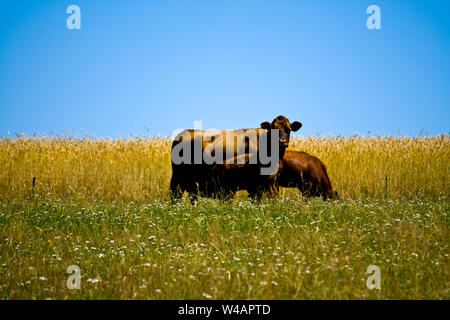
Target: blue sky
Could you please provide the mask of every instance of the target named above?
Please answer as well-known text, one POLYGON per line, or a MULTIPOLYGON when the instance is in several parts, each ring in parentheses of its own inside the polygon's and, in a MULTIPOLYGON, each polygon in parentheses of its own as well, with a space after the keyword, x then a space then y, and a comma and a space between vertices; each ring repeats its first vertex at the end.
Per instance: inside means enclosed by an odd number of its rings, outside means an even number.
POLYGON ((53 0, 2 0, 0 6, 0 137, 16 133, 37 134, 95 135, 109 137, 150 134, 170 135, 176 128, 192 128, 195 120, 203 120, 203 129, 252 128, 281 114, 303 123, 303 127, 296 135, 304 136, 317 134, 350 135, 354 134, 407 135, 450 133, 450 1, 349 1, 249 1, 151 0, 147 1, 53 0), (81 9, 81 30, 69 30, 66 26, 66 7, 76 3, 81 9), (373 3, 381 8, 381 30, 369 30, 366 26, 366 8, 373 3))

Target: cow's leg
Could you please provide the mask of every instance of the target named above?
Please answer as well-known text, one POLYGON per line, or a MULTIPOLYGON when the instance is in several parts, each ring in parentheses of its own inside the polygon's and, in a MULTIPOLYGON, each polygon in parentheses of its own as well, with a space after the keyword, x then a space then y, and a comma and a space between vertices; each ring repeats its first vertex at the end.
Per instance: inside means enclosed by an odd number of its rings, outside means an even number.
POLYGON ((270 198, 275 198, 279 193, 279 186, 275 183, 271 183, 266 189, 266 195, 270 198))
POLYGON ((254 188, 247 190, 248 192, 248 197, 253 200, 261 201, 263 196, 264 192, 261 188, 254 188))
POLYGON ((305 200, 309 200, 310 198, 315 196, 314 189, 313 185, 312 185, 309 183, 305 183, 300 186, 299 184, 299 189, 302 193, 302 194, 305 199, 305 200))
POLYGON ((200 193, 199 188, 197 183, 193 183, 193 182, 187 186, 186 190, 188 194, 189 199, 191 203, 192 204, 196 204, 198 199, 199 191, 200 193))
POLYGON ((226 188, 222 188, 224 189, 217 190, 216 194, 215 192, 216 198, 217 198, 222 201, 232 201, 234 198, 235 193, 233 190, 226 188))
POLYGON ((171 198, 172 202, 174 202, 180 199, 182 195, 183 191, 180 183, 176 177, 174 176, 173 175, 170 182, 170 186, 171 198))
POLYGON ((248 198, 252 200, 256 200, 257 198, 257 190, 253 188, 248 188, 247 190, 248 194, 248 198))
POLYGON ((301 188, 300 187, 298 188, 302 194, 303 198, 306 202, 311 198, 311 193, 309 189, 301 188))
POLYGON ((248 190, 249 196, 250 198, 259 200, 260 201, 264 195, 268 197, 269 198, 273 198, 277 196, 279 191, 279 187, 274 183, 270 183, 270 184, 254 188, 248 190))
POLYGON ((191 204, 193 205, 197 204, 198 198, 198 193, 195 191, 191 191, 193 192, 188 192, 188 194, 191 204))

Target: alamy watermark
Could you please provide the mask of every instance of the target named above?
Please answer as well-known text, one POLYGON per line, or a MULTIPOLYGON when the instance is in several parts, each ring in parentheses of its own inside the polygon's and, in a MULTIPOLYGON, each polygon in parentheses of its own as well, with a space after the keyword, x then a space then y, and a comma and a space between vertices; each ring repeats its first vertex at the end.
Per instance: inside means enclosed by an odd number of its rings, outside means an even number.
POLYGON ((367 279, 366 284, 368 289, 381 289, 381 272, 380 268, 376 265, 371 265, 367 267, 366 274, 371 274, 367 279))
POLYGON ((66 19, 66 25, 69 30, 77 29, 81 29, 81 10, 79 6, 77 5, 71 5, 67 7, 66 12, 66 13, 71 15, 66 19))
POLYGON ((70 265, 67 269, 66 273, 71 274, 68 278, 66 282, 67 288, 71 290, 76 289, 81 289, 81 272, 80 268, 76 265, 70 265))
POLYGON ((370 30, 377 29, 381 29, 381 10, 379 6, 377 5, 371 5, 367 7, 366 13, 371 15, 367 18, 366 22, 367 28, 370 30))
MULTIPOLYGON (((202 121, 194 121, 194 130, 184 130, 177 134, 173 140, 179 142, 174 144, 171 154, 172 163, 176 165, 185 164, 205 164, 209 165, 218 164, 259 164, 262 166, 260 171, 261 175, 271 175, 278 169, 280 153, 280 133, 278 129, 265 130, 265 129, 245 129, 218 131, 202 131, 202 121)), ((179 128, 173 132, 180 132, 179 128)))
MULTIPOLYGON (((66 13, 71 15, 66 19, 66 25, 69 30, 77 29, 77 30, 81 29, 81 8, 77 5, 69 5, 66 10, 66 13)), ((369 5, 366 10, 366 13, 370 15, 366 21, 366 25, 369 30, 377 29, 377 30, 381 29, 381 8, 377 5, 369 5)))

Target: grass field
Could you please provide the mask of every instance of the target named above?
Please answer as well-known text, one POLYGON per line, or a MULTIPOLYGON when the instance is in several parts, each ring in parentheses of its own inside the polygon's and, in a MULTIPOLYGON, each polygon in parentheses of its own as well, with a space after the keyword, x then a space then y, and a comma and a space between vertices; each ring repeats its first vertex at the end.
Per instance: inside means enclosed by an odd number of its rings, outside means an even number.
POLYGON ((164 139, 135 138, 126 140, 68 139, 55 137, 8 139, 0 139, 0 298, 5 299, 111 299, 441 299, 449 299, 449 210, 450 136, 418 138, 307 138, 294 140, 290 148, 308 152, 319 157, 327 166, 332 183, 342 197, 340 201, 324 202, 318 198, 305 202, 297 191, 285 188, 279 198, 250 202, 242 192, 233 202, 203 199, 195 206, 184 200, 173 206, 167 199, 170 174, 170 142, 164 139), (67 269, 72 264, 81 268, 81 290, 69 290, 66 285, 67 269), (381 289, 368 290, 366 268, 375 264, 381 269, 381 289), (32 177, 36 177, 35 195, 31 194, 32 177), (384 198, 386 175, 388 179, 388 199, 384 198))

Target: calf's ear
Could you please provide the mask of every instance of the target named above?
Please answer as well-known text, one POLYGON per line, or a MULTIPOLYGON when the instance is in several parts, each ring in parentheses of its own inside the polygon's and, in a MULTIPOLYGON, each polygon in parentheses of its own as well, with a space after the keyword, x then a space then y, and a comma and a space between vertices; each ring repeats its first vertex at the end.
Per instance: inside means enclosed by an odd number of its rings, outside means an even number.
POLYGON ((301 123, 297 121, 296 121, 292 123, 291 124, 291 130, 295 132, 296 131, 297 131, 302 127, 302 123, 301 123))
POLYGON ((268 130, 272 129, 271 128, 271 124, 269 122, 265 121, 266 122, 262 122, 260 126, 261 126, 261 128, 268 130))

